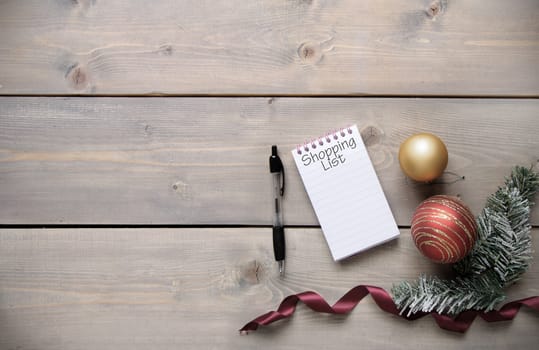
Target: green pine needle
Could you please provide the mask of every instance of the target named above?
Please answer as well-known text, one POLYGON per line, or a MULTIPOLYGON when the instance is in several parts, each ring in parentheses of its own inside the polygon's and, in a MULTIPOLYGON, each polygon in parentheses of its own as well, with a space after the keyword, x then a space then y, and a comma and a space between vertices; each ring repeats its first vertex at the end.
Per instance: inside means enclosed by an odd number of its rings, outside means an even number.
POLYGON ((452 315, 471 309, 489 311, 506 298, 503 289, 518 280, 527 269, 532 258, 529 216, 532 198, 539 188, 539 174, 528 168, 517 166, 513 170, 511 175, 499 189, 487 199, 486 206, 476 220, 478 225, 478 238, 470 254, 453 266, 458 275, 455 279, 445 280, 435 277, 420 276, 416 282, 402 282, 392 288, 393 299, 402 313, 407 312, 408 315, 421 311, 426 312, 434 311, 452 315))

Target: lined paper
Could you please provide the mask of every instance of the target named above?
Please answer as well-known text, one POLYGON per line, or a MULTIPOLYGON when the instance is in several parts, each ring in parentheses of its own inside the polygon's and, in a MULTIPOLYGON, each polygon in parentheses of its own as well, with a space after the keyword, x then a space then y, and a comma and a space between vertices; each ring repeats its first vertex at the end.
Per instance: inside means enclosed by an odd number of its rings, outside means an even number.
POLYGON ((359 132, 356 124, 339 132, 329 134, 301 147, 291 150, 294 159, 334 260, 338 261, 359 252, 397 237, 399 231, 359 132))

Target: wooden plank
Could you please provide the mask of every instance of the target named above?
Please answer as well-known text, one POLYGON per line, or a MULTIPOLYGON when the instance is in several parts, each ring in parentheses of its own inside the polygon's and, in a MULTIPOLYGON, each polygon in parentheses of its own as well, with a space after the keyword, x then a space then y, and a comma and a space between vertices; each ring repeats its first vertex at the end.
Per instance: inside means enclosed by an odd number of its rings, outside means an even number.
MULTIPOLYGON (((288 256, 286 277, 280 280, 272 254, 270 230, 261 228, 217 229, 111 229, 1 230, 0 238, 0 349, 123 349, 220 348, 224 349, 251 348, 332 348, 337 341, 340 349, 357 349, 358 344, 369 349, 432 347, 443 349, 479 348, 500 349, 514 348, 523 349, 532 348, 539 340, 537 330, 539 315, 523 309, 513 322, 488 324, 478 319, 465 336, 441 330, 430 317, 411 323, 381 312, 370 298, 365 299, 347 318, 316 314, 301 306, 293 318, 246 336, 240 336, 237 331, 243 324, 259 314, 275 308, 285 295, 314 289, 332 303, 355 284, 377 285, 387 289, 402 279, 413 279, 421 273, 441 273, 442 269, 421 257, 413 245, 408 231, 404 229, 399 239, 338 264, 333 262, 319 229, 287 229, 288 256)), ((522 280, 508 289, 508 301, 539 294, 539 264, 533 264, 522 280)), ((534 242, 539 238, 539 230, 533 230, 534 242)), ((539 254, 535 248, 534 258, 537 262, 539 254)))
POLYGON ((158 3, 143 1, 122 1, 68 0, 46 1, 0 1, 0 94, 194 94, 348 94, 537 96, 539 91, 539 6, 537 0, 503 1, 449 1, 445 0, 329 1, 282 1, 260 0, 245 2, 240 0, 215 2, 162 0, 158 3))
MULTIPOLYGON (((8 224, 267 224, 271 222, 271 179, 268 173, 268 160, 271 144, 279 144, 286 171, 287 189, 284 200, 285 223, 289 225, 317 225, 317 221, 290 153, 298 143, 337 127, 357 123, 361 130, 377 172, 398 224, 408 225, 414 208, 423 199, 434 194, 459 195, 477 214, 484 205, 484 199, 501 184, 513 165, 531 165, 537 163, 539 144, 539 100, 463 99, 392 99, 346 98, 336 99, 256 98, 19 98, 0 97, 0 196, 2 203, 0 222, 8 224), (448 171, 465 176, 465 180, 455 182, 459 177, 448 173, 441 180, 443 184, 420 184, 407 180, 400 169, 397 158, 399 144, 411 134, 423 131, 437 133, 446 143, 450 153, 448 171)), ((534 225, 539 223, 539 209, 532 212, 534 225)))

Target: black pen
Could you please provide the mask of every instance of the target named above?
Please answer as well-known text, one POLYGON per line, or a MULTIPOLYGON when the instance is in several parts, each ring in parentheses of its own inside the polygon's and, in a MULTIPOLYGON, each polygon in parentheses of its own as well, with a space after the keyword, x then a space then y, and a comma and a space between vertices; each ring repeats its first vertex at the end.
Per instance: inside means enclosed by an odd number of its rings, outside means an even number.
POLYGON ((273 204, 274 209, 273 228, 273 246, 275 259, 278 263, 280 276, 284 275, 285 243, 283 219, 282 218, 282 211, 281 200, 284 193, 284 187, 285 183, 284 176, 284 168, 282 162, 277 153, 277 146, 273 144, 271 155, 269 159, 269 166, 273 179, 273 204))

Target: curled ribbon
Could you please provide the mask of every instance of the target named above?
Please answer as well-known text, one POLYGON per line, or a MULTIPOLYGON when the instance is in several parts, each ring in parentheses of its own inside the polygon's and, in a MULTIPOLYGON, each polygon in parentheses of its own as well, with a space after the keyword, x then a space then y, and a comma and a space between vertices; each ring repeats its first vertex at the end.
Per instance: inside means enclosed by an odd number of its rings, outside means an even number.
POLYGON ((488 322, 493 322, 511 320, 515 317, 522 305, 539 312, 539 295, 507 303, 499 309, 487 312, 472 310, 465 311, 453 317, 433 312, 420 312, 408 316, 400 313, 388 292, 379 287, 364 285, 358 285, 349 291, 331 307, 318 293, 310 291, 288 296, 281 303, 276 311, 270 311, 247 323, 240 331, 242 333, 255 330, 260 326, 268 325, 274 322, 291 316, 295 311, 297 303, 300 301, 313 310, 317 312, 332 314, 346 314, 353 310, 356 305, 369 293, 379 308, 388 313, 396 315, 408 320, 415 320, 431 314, 440 328, 451 331, 465 333, 476 317, 479 316, 488 322))

